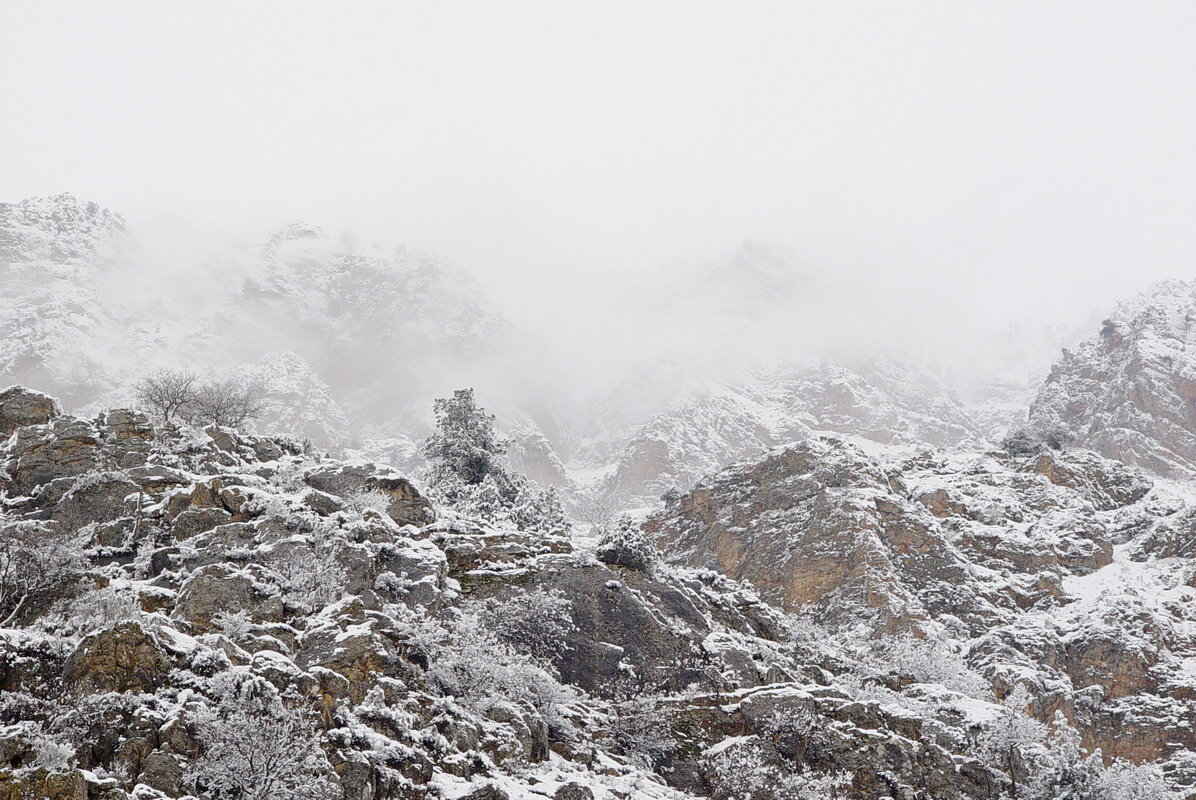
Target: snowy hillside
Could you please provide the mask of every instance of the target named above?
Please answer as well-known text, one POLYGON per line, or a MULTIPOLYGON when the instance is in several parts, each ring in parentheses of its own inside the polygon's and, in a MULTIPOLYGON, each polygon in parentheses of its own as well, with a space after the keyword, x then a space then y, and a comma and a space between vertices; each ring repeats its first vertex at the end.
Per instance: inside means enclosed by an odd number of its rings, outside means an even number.
MULTIPOLYGON (((17 387, 0 392, 0 557, 19 567, 0 588, 0 792, 44 800, 166 800, 189 797, 366 800, 635 800, 841 798, 845 800, 1000 800, 1016 785, 1021 798, 1055 799, 1078 781, 1109 800, 1166 800, 1196 779, 1191 753, 1192 561, 1189 500, 1127 468, 1080 451, 1025 460, 930 453, 907 462, 880 461, 837 439, 813 439, 719 474, 647 524, 666 549, 667 563, 629 520, 610 525, 593 545, 582 545, 540 516, 481 519, 444 500, 445 484, 417 486, 390 466, 307 454, 296 440, 156 421, 129 409, 72 418, 46 395, 17 387)), ((485 418, 441 419, 446 450, 434 473, 460 487, 467 470, 485 469, 476 508, 493 517, 507 501, 484 495, 490 477, 509 474, 476 458, 495 454, 485 418)))
POLYGON ((699 478, 733 462, 759 454, 770 447, 804 437, 813 431, 830 431, 879 443, 897 445, 980 446, 985 436, 962 403, 941 379, 908 363, 881 358, 849 363, 823 359, 754 373, 743 383, 715 388, 673 404, 636 429, 617 436, 624 441, 595 491, 619 497, 632 504, 651 504, 667 490, 686 490, 699 478))

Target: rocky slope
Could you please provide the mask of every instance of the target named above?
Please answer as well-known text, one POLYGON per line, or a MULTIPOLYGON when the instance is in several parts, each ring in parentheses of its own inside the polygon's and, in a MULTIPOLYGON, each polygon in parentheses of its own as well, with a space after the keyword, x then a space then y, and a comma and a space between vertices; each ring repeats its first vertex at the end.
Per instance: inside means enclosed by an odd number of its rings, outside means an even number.
POLYGON ((1078 444, 1127 463, 1136 464, 1163 475, 1191 477, 1196 471, 1196 284, 1172 281, 1158 284, 1149 291, 1120 305, 1098 332, 1073 349, 1065 351, 1042 386, 1030 409, 1030 424, 1037 428, 1064 427, 1074 435, 1078 444))
POLYGON ((763 597, 805 617, 820 630, 849 640, 886 638, 904 630, 956 654, 1003 697, 1023 686, 1034 714, 1046 724, 1060 711, 1080 729, 1086 746, 1136 761, 1166 760, 1177 781, 1192 782, 1195 713, 1190 666, 1196 656, 1196 562, 1186 555, 1194 512, 1185 487, 1153 482, 1140 472, 1086 451, 1053 452, 1018 458, 999 452, 980 454, 929 452, 910 458, 869 455, 844 440, 822 436, 773 450, 760 459, 727 469, 702 482, 649 520, 647 528, 672 563, 713 568, 757 586, 763 597))
POLYGON ((55 800, 232 796, 218 788, 244 778, 243 755, 287 744, 282 757, 289 771, 328 798, 640 798, 727 797, 760 785, 735 782, 777 775, 794 786, 831 778, 853 798, 996 798, 1005 778, 979 760, 968 742, 983 720, 970 712, 947 726, 863 695, 835 653, 793 637, 784 616, 746 587, 715 572, 627 562, 580 548, 567 539, 489 527, 430 504, 410 481, 386 466, 307 455, 293 440, 158 426, 136 411, 113 410, 88 419, 68 416, 47 396, 16 387, 0 393, 3 559, 41 565, 19 599, 6 582, 0 597, 7 620, 0 632, 0 796, 55 800))

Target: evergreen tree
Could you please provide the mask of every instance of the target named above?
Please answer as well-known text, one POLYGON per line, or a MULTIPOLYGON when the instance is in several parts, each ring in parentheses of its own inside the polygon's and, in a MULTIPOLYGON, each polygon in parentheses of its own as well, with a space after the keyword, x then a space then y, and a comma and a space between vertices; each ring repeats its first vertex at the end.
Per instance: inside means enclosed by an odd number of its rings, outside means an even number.
POLYGON ((438 429, 424 442, 424 453, 431 463, 428 476, 431 487, 438 499, 462 512, 493 523, 513 525, 521 530, 557 534, 567 531, 568 523, 561 500, 554 489, 539 490, 523 475, 501 463, 508 444, 495 432, 495 417, 478 406, 472 389, 456 390, 451 398, 436 399, 434 407, 438 429))
POLYGON ((506 442, 498 437, 494 429, 495 417, 477 406, 473 388, 455 390, 452 397, 435 400, 434 407, 437 429, 424 443, 424 454, 433 465, 433 471, 441 475, 449 474, 466 485, 480 484, 487 476, 502 470, 498 460, 506 451, 506 442))

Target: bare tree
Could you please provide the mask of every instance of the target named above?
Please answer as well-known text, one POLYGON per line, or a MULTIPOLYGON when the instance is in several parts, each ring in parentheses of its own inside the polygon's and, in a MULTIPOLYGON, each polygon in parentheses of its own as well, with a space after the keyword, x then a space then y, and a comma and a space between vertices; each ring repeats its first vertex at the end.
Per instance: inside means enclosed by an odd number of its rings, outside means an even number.
POLYGON ((160 369, 145 376, 137 383, 134 390, 137 403, 149 412, 159 415, 168 423, 176 416, 185 416, 196 397, 198 376, 190 370, 160 369))
POLYGON ((251 421, 260 417, 265 410, 266 392, 260 383, 245 378, 209 379, 198 386, 191 407, 190 416, 194 422, 232 427, 242 427, 251 421))
POLYGON ((612 492, 596 491, 594 493, 584 496, 576 502, 576 513, 581 520, 596 529, 603 529, 613 520, 620 508, 620 504, 612 492))

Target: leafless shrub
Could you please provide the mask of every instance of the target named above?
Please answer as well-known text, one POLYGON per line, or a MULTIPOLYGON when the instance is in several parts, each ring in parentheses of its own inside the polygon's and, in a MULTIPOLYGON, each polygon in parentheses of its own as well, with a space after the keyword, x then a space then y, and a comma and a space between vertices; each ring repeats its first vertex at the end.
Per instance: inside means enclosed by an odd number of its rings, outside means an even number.
POLYGON ((197 387, 190 408, 191 422, 239 428, 260 417, 265 410, 266 392, 258 382, 243 378, 206 380, 197 387))
POLYGON ((138 405, 148 412, 159 416, 168 423, 176 416, 185 417, 195 398, 199 379, 197 374, 189 370, 160 369, 143 377, 134 387, 135 398, 138 405))
POLYGON ((59 599, 73 586, 84 567, 82 541, 77 533, 23 521, 4 522, 0 519, 0 614, 4 615, 0 626, 8 626, 33 602, 59 599))

